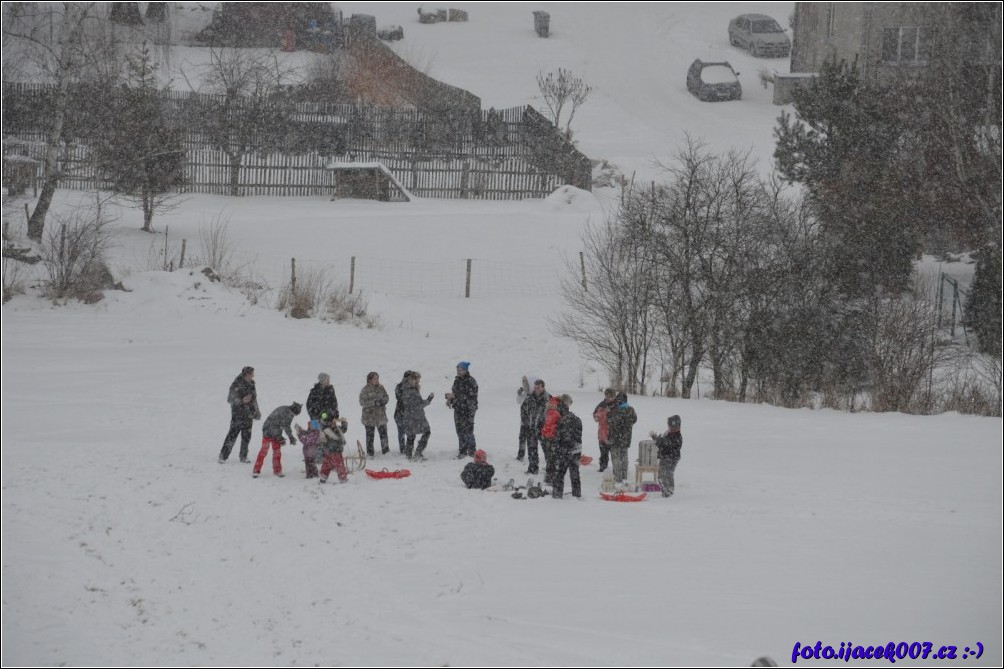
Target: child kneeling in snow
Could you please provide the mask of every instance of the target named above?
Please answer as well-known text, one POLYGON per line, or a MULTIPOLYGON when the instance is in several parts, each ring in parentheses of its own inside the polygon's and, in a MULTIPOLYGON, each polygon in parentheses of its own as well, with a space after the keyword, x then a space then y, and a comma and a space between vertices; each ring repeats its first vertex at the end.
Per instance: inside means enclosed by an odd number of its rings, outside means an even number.
POLYGON ((674 478, 675 470, 681 458, 682 443, 681 422, 680 416, 674 415, 669 417, 667 422, 668 428, 664 434, 658 436, 654 431, 649 434, 655 441, 658 451, 659 466, 658 475, 663 497, 669 497, 673 495, 675 490, 675 483, 674 478))
POLYGON ((322 428, 321 433, 323 439, 320 444, 320 449, 324 457, 320 473, 319 483, 326 483, 331 470, 335 470, 340 481, 345 482, 349 479, 342 454, 346 443, 344 432, 347 428, 347 421, 344 417, 338 420, 328 417, 328 413, 323 413, 321 420, 322 428))
POLYGON ((461 479, 468 489, 485 489, 491 486, 495 471, 494 467, 487 462, 487 455, 485 451, 479 449, 474 454, 474 461, 466 464, 461 474, 461 479))

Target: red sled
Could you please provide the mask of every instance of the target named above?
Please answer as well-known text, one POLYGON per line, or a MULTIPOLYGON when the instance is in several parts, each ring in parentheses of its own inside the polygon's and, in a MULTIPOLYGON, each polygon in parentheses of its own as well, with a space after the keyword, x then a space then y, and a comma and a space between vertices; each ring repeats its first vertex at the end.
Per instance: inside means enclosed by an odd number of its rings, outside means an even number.
POLYGON ((593 460, 592 456, 582 455, 580 458, 580 466, 587 466, 591 464, 593 460))
POLYGON ((602 499, 606 501, 623 502, 639 502, 645 500, 647 496, 647 493, 632 494, 623 492, 611 493, 601 492, 600 495, 602 499))
POLYGON ((377 479, 399 479, 409 477, 412 473, 406 469, 391 471, 384 469, 381 471, 366 469, 365 472, 370 478, 377 479))

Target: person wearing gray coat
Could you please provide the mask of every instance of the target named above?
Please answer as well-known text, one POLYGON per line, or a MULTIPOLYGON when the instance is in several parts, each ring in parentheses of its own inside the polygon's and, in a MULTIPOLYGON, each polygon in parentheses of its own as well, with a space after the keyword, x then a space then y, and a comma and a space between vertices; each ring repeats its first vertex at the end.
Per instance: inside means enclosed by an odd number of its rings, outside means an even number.
POLYGON ((413 372, 404 382, 401 398, 402 412, 402 425, 406 432, 405 454, 410 459, 425 459, 423 453, 431 435, 431 429, 425 413, 425 407, 431 403, 434 397, 431 392, 425 399, 421 395, 420 385, 421 375, 417 372, 413 372), (417 435, 421 435, 417 447, 415 447, 415 439, 417 435))
POLYGON ((380 382, 378 372, 370 372, 367 376, 367 382, 360 392, 359 401, 362 408, 362 416, 361 420, 366 432, 366 449, 369 456, 374 456, 374 443, 375 431, 379 432, 381 443, 381 454, 389 454, 389 443, 387 427, 388 419, 386 409, 390 397, 380 382))

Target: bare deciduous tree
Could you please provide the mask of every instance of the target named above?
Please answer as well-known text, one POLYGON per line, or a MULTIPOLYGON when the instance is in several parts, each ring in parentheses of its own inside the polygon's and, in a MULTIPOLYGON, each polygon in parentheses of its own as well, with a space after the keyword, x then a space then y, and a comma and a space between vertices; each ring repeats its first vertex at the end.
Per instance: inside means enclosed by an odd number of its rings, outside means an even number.
POLYGON ((558 72, 538 73, 537 82, 541 96, 554 124, 569 140, 572 136, 571 124, 577 110, 587 99, 593 89, 580 78, 568 70, 559 67, 558 72), (562 128, 562 115, 567 108, 568 115, 562 128))
POLYGON ((70 106, 70 88, 72 83, 79 80, 87 65, 103 59, 90 38, 102 32, 94 27, 103 21, 96 8, 99 3, 86 2, 38 3, 37 2, 4 3, 3 19, 4 57, 34 70, 35 74, 50 81, 55 89, 52 104, 48 109, 48 130, 46 134, 46 150, 43 162, 42 189, 28 223, 27 236, 34 241, 42 241, 46 217, 61 176, 59 156, 63 140, 63 132, 67 117, 73 111, 70 106))
POLYGON ((210 144, 225 153, 229 161, 230 195, 240 195, 240 170, 247 155, 268 150, 282 141, 283 134, 286 128, 291 107, 281 89, 293 75, 294 69, 283 66, 274 53, 264 53, 249 49, 227 48, 210 48, 210 63, 203 67, 202 77, 210 97, 194 107, 191 112, 199 115, 199 125, 205 133, 210 144))
POLYGON ((649 372, 649 356, 653 349, 657 328, 657 316, 654 309, 654 287, 651 255, 645 252, 639 239, 623 234, 623 226, 612 220, 596 226, 589 227, 583 238, 588 285, 574 278, 573 263, 568 263, 569 274, 562 282, 561 290, 568 310, 552 321, 552 328, 557 335, 570 338, 577 342, 584 353, 601 363, 608 372, 611 383, 629 393, 644 393, 649 372))

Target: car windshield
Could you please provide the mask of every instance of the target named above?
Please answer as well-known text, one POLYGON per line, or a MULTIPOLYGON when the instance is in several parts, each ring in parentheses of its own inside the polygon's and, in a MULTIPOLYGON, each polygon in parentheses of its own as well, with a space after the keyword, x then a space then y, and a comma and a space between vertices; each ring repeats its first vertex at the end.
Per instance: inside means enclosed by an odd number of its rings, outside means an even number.
POLYGON ((701 72, 701 80, 707 84, 715 84, 734 83, 737 79, 735 74, 730 67, 723 65, 708 65, 703 68, 701 72))
POLYGON ((775 20, 772 19, 756 20, 752 22, 752 33, 779 33, 784 31, 775 20))

